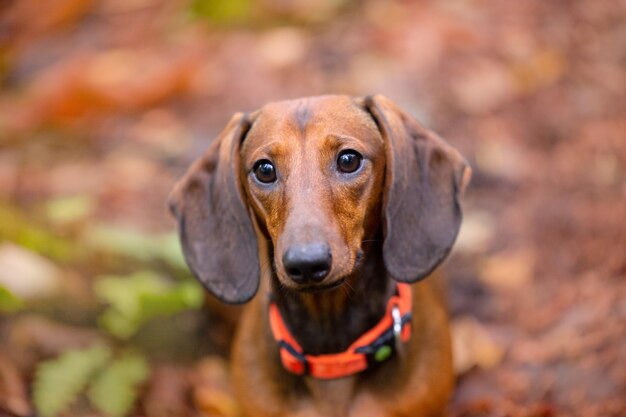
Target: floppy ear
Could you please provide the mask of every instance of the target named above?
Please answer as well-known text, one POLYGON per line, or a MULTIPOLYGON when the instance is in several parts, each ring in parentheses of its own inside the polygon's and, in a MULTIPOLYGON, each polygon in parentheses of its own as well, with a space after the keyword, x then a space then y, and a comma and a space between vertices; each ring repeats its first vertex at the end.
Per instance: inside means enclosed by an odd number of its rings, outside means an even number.
POLYGON ((180 237, 186 261, 198 280, 212 293, 223 301, 230 303, 243 303, 250 300, 257 292, 259 281, 259 268, 257 248, 257 239, 243 197, 239 175, 240 170, 239 147, 252 123, 241 113, 233 116, 222 133, 210 146, 203 156, 194 162, 185 175, 175 186, 169 198, 170 209, 177 218, 180 237))
POLYGON ((420 125, 416 120, 398 108, 394 103, 382 96, 377 95, 365 98, 365 106, 375 119, 385 141, 386 157, 386 167, 384 207, 384 234, 383 255, 386 269, 394 279, 404 282, 414 282, 427 276, 445 259, 455 240, 462 220, 459 198, 471 175, 471 170, 461 155, 436 134, 420 125))

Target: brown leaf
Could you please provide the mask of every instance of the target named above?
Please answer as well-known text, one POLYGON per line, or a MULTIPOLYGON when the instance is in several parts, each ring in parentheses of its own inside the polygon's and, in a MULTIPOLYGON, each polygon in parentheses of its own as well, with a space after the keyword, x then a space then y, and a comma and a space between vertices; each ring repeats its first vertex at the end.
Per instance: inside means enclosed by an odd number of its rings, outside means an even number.
POLYGON ((478 277, 485 283, 494 288, 514 290, 518 289, 529 282, 532 278, 535 262, 535 255, 533 251, 528 248, 500 253, 490 257, 483 263, 478 277))
POLYGON ((170 98, 187 92, 198 67, 200 53, 199 46, 190 41, 189 44, 172 48, 168 51, 157 51, 126 49, 113 49, 98 53, 78 53, 65 59, 56 65, 49 67, 30 83, 28 90, 20 100, 14 99, 0 101, 0 123, 12 134, 27 132, 48 123, 63 125, 72 123, 81 118, 95 118, 101 115, 118 112, 132 112, 153 106, 170 98))
POLYGON ((68 26, 73 24, 88 12, 94 0, 48 0, 44 2, 36 0, 18 0, 10 3, 11 5, 4 15, 0 15, 0 24, 6 25, 12 36, 7 37, 15 43, 21 44, 36 37, 40 37, 53 30, 68 26))
POLYGON ((187 371, 181 368, 167 365, 158 365, 153 368, 150 385, 143 401, 146 417, 187 417, 192 416, 188 396, 191 386, 187 371))
POLYGON ((452 79, 452 91, 461 109, 470 114, 484 114, 494 110, 506 102, 513 98, 516 93, 511 75, 507 67, 498 63, 498 62, 486 59, 482 59, 466 63, 460 74, 452 79))
POLYGON ((470 317, 462 317, 454 320, 452 324, 452 330, 454 361, 455 370, 457 374, 461 374, 476 366, 483 368, 491 368, 498 364, 502 359, 504 354, 504 350, 502 346, 496 342, 484 326, 474 318, 470 317))
POLYGON ((0 412, 5 411, 19 417, 25 417, 31 414, 32 408, 28 399, 27 390, 22 376, 12 360, 4 354, 0 352, 0 412))
POLYGON ((12 362, 25 372, 30 372, 39 360, 57 355, 68 349, 91 346, 100 343, 105 343, 104 337, 98 332, 94 330, 62 324, 36 315, 25 315, 13 320, 7 330, 6 346, 9 352, 12 362))
POLYGON ((231 388, 227 366, 224 360, 218 357, 208 357, 199 363, 196 368, 196 381, 193 393, 194 403, 203 416, 210 417, 236 417, 240 415, 240 410, 231 388))

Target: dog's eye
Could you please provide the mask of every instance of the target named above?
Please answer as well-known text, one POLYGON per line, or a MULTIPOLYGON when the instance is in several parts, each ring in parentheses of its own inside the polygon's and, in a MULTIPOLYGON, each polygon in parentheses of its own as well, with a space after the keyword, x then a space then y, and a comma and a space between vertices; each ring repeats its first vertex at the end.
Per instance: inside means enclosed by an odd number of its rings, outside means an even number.
POLYGON ((254 170, 254 174, 259 181, 263 183, 271 183, 276 181, 276 173, 274 165, 268 160, 261 160, 255 163, 254 170))
POLYGON ((360 168, 362 161, 362 156, 357 152, 353 150, 343 150, 339 155, 337 161, 337 166, 339 170, 344 173, 350 173, 354 172, 360 168))

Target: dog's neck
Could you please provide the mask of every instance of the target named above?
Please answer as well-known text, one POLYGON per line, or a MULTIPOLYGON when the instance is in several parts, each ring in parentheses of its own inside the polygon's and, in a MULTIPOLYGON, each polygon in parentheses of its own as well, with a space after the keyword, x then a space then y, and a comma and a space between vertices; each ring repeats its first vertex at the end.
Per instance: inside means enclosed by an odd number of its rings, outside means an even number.
POLYGON ((281 286, 276 275, 272 279, 272 293, 283 318, 293 335, 306 353, 314 355, 342 352, 361 335, 373 327, 384 315, 388 299, 394 291, 395 285, 387 276, 382 257, 382 241, 374 241, 364 244, 364 252, 362 264, 340 287, 315 293, 290 291, 281 286))

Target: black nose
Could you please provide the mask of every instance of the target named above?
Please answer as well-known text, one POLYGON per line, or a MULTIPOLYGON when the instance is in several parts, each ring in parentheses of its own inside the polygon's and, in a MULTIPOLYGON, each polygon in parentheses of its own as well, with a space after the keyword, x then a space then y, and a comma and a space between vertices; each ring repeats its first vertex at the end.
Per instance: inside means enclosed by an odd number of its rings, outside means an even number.
POLYGON ((314 243, 316 244, 291 245, 283 255, 283 264, 286 271, 292 280, 299 284, 320 282, 327 276, 331 268, 332 256, 329 246, 326 244, 314 243))

